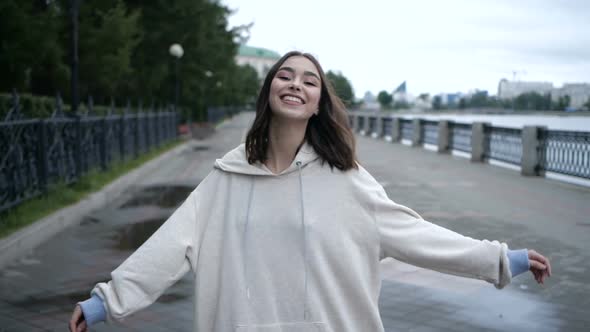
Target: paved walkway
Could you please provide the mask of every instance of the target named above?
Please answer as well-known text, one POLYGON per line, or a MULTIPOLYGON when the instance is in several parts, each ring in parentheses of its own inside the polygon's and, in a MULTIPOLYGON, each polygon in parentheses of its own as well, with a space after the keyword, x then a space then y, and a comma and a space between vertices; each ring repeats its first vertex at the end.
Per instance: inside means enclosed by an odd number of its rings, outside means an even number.
MULTIPOLYGON (((505 241, 515 248, 525 247, 538 249, 552 258, 555 276, 543 287, 538 287, 530 276, 521 276, 501 292, 484 282, 455 277, 424 270, 392 260, 382 262, 384 280, 380 301, 381 314, 387 331, 585 331, 590 324, 586 309, 590 307, 590 291, 588 269, 590 240, 590 189, 538 178, 526 178, 513 171, 482 164, 472 164, 468 160, 368 138, 360 137, 358 143, 359 157, 363 164, 383 185, 392 199, 415 209, 427 219, 470 236, 505 241)), ((109 206, 86 217, 80 224, 65 231, 0 272, 0 331, 65 331, 73 304, 87 297, 89 291, 96 282, 109 279, 109 272, 119 264, 155 230, 194 185, 208 173, 214 160, 239 143, 252 119, 252 114, 242 114, 227 123, 210 139, 188 144, 182 155, 144 179, 109 206)), ((190 331, 192 322, 192 281, 186 277, 167 291, 154 305, 128 319, 122 326, 100 324, 93 331, 190 331)))

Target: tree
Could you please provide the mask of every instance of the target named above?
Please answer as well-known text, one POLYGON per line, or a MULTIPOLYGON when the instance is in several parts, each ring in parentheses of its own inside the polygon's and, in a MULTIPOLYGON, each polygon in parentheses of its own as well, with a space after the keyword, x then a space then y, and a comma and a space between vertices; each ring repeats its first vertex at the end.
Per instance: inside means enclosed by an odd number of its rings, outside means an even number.
POLYGON ((330 81, 338 97, 343 101, 346 106, 352 105, 354 101, 354 92, 349 80, 344 76, 340 73, 336 73, 332 71, 328 71, 326 74, 326 78, 330 81))
POLYGON ((427 102, 430 97, 429 93, 421 93, 418 97, 418 99, 422 100, 423 102, 427 102))
POLYGON ((128 11, 122 0, 115 0, 113 4, 104 9, 100 7, 109 2, 101 2, 100 6, 84 5, 80 7, 81 13, 79 37, 80 81, 80 96, 91 95, 106 97, 124 97, 130 95, 132 88, 130 84, 134 73, 131 63, 132 54, 141 40, 139 22, 140 14, 139 10, 128 11))
POLYGON ((388 91, 382 90, 384 91, 380 91, 377 97, 377 101, 378 101, 382 108, 387 109, 391 107, 391 102, 392 104, 393 99, 392 95, 387 92, 388 91))
POLYGON ((37 93, 54 94, 56 90, 67 86, 68 69, 63 60, 64 53, 62 45, 58 42, 63 22, 60 18, 63 14, 59 11, 59 7, 56 2, 36 1, 17 1, 5 0, 0 2, 0 54, 0 91, 9 91, 15 88, 22 92, 29 91, 37 93))
POLYGON ((589 112, 590 110, 590 96, 587 101, 584 105, 589 112))
POLYGON ((558 97, 558 99, 556 103, 554 103, 553 108, 555 110, 565 110, 568 106, 569 108, 570 102, 571 100, 569 95, 564 95, 566 96, 562 96, 558 97))

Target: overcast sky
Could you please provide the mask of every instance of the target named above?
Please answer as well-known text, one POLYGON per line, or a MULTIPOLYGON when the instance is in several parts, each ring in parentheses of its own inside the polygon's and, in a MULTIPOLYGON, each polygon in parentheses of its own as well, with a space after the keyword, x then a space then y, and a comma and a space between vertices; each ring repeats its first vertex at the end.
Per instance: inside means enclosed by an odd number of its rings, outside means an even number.
POLYGON ((392 90, 403 81, 407 81, 408 92, 417 95, 423 92, 434 94, 442 92, 464 92, 478 88, 496 94, 499 80, 504 77, 512 80, 514 70, 517 79, 553 82, 557 87, 566 82, 590 82, 590 0, 409 0, 405 1, 395 0, 221 0, 226 6, 237 11, 229 18, 230 27, 254 22, 248 45, 267 48, 282 54, 293 49, 312 53, 318 58, 324 69, 340 71, 351 81, 357 97, 362 97, 367 90, 376 94, 382 90, 392 90))

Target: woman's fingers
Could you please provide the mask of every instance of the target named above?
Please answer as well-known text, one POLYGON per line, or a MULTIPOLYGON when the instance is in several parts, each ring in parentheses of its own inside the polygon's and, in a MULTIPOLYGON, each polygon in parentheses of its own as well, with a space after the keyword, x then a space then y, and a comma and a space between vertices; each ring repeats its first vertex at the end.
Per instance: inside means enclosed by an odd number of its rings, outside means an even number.
POLYGON ((549 259, 548 259, 534 250, 529 250, 528 253, 530 266, 530 270, 534 273, 535 279, 538 283, 543 284, 546 277, 551 277, 551 267, 549 259))
MULTIPOLYGON (((82 311, 79 305, 76 305, 70 320, 69 325, 70 332, 79 332, 78 325, 81 320, 84 325, 85 329, 86 327, 86 323, 83 318, 82 311)), ((80 326, 82 325, 81 323, 80 326)))
POLYGON ((87 330, 87 326, 86 321, 82 321, 82 322, 78 327, 78 328, 77 332, 86 332, 87 330))
POLYGON ((542 263, 547 269, 547 274, 550 278, 551 274, 551 264, 547 258, 534 250, 529 250, 529 261, 534 261, 542 263))

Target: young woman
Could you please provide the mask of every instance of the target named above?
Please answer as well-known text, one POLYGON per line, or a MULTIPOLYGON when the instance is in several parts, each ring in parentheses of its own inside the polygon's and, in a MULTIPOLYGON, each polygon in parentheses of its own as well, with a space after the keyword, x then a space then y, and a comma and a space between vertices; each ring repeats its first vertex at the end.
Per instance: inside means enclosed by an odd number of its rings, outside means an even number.
POLYGON ((169 287, 189 271, 193 272, 195 280, 195 331, 384 331, 377 306, 380 286, 379 260, 387 256, 429 269, 484 280, 502 289, 516 275, 530 269, 538 283, 542 283, 551 273, 549 260, 532 250, 509 250, 506 244, 472 239, 425 221, 415 211, 390 201, 381 185, 356 162, 354 140, 343 104, 335 95, 319 64, 312 55, 292 51, 281 58, 267 75, 257 101, 257 113, 246 142, 216 161, 212 171, 153 236, 112 273, 112 281, 97 284, 91 293, 92 297, 76 306, 70 322, 71 331, 83 331, 96 322, 119 320, 151 304, 169 287))

